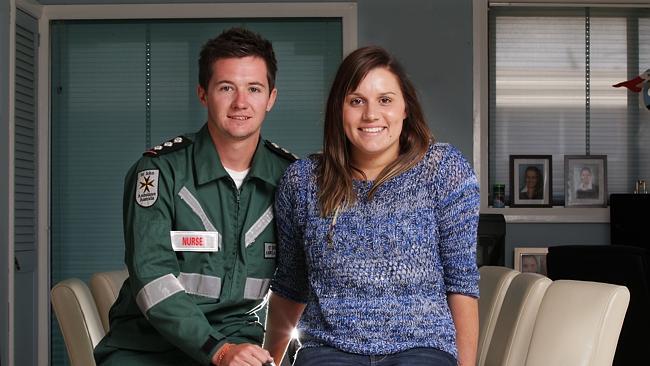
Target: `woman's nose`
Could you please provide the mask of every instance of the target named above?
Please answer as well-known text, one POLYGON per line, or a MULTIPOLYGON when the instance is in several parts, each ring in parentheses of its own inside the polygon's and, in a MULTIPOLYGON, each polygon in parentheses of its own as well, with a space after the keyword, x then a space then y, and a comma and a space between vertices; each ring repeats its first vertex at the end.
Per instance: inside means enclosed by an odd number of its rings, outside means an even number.
POLYGON ((368 103, 364 111, 362 118, 367 121, 374 121, 378 119, 377 112, 374 106, 370 103, 368 103))

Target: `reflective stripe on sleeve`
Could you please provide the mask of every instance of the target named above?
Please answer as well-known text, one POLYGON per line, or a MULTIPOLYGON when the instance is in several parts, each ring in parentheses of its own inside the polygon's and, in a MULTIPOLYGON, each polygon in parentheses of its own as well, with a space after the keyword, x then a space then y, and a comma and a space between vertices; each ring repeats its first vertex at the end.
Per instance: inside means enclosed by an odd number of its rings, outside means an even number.
POLYGON ((272 221, 274 217, 273 211, 273 207, 269 206, 256 222, 252 225, 250 229, 246 232, 245 237, 245 243, 246 247, 250 246, 272 221))
POLYGON ((217 299, 219 298, 221 289, 221 278, 217 277, 193 273, 181 273, 179 275, 178 280, 185 290, 186 293, 217 299))
POLYGON ((202 208, 198 200, 192 195, 188 189, 184 185, 181 189, 178 194, 184 202, 186 202, 195 214, 197 214, 202 222, 206 231, 210 231, 217 232, 218 238, 218 242, 221 242, 221 236, 218 232, 214 226, 210 221, 205 212, 202 208))
POLYGON ((247 278, 245 283, 244 296, 245 299, 255 299, 253 300, 261 299, 265 297, 268 291, 270 283, 270 279, 247 278))
POLYGON ((144 315, 147 316, 147 311, 160 302, 179 292, 184 291, 183 287, 177 278, 172 274, 167 274, 152 281, 145 285, 138 293, 136 297, 136 303, 144 315))

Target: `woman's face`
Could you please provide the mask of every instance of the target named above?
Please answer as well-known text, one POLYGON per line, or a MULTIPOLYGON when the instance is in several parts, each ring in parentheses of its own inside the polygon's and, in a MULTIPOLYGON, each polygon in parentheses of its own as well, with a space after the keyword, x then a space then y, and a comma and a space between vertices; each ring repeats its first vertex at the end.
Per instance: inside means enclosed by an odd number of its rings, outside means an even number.
POLYGON ((587 185, 591 184, 592 176, 591 172, 589 170, 583 169, 581 172, 581 180, 582 184, 587 185))
POLYGON ((538 176, 536 172, 534 170, 530 169, 525 172, 525 176, 526 186, 529 188, 534 188, 537 186, 538 182, 538 176))
POLYGON ((357 88, 346 96, 343 105, 343 126, 346 137, 350 142, 352 159, 357 162, 361 159, 371 159, 389 163, 396 159, 399 153, 399 139, 406 114, 405 103, 397 77, 391 72, 385 68, 380 67, 370 71, 360 83, 357 88))

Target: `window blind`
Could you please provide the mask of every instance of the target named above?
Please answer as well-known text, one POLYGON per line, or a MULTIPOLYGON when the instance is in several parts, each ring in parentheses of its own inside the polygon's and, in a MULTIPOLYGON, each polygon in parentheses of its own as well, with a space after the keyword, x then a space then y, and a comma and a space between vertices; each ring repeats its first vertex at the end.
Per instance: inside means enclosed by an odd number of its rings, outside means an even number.
POLYGON ((650 35, 648 11, 643 9, 579 8, 520 8, 498 7, 490 9, 489 26, 490 54, 489 121, 489 184, 505 183, 509 193, 509 155, 553 155, 553 202, 562 205, 564 198, 564 155, 607 155, 608 193, 631 192, 635 179, 650 179, 650 164, 647 145, 650 141, 650 112, 640 105, 639 95, 611 87, 616 83, 630 78, 650 67, 648 39, 650 35))

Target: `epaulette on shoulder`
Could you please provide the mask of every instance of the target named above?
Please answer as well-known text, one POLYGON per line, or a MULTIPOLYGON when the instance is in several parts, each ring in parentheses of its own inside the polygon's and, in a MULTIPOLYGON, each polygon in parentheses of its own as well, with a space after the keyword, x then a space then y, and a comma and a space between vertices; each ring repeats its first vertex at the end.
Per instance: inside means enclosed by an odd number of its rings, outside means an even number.
POLYGON ((183 148, 191 144, 192 142, 190 139, 184 136, 178 136, 153 147, 143 153, 143 156, 147 156, 154 157, 166 154, 183 148))
POLYGON ((275 143, 268 140, 264 140, 265 145, 272 151, 277 154, 289 161, 293 162, 299 159, 299 157, 291 152, 275 143))

